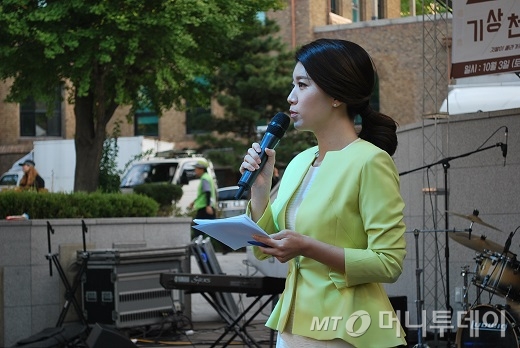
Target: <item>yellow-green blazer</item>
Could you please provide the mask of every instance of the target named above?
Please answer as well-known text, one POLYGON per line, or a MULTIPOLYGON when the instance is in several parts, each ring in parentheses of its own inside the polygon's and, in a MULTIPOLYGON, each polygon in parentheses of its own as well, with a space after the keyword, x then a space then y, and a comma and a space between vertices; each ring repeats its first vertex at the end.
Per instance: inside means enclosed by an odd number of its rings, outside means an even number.
MULTIPOLYGON (((339 151, 328 152, 323 161, 312 185, 296 213, 296 231, 326 243, 344 248, 346 273, 340 273, 312 259, 300 257, 299 262, 291 259, 284 291, 266 325, 281 332, 287 329, 286 325, 292 306, 294 306, 294 317, 292 333, 322 340, 340 338, 358 347, 393 347, 405 344, 404 333, 396 317, 382 284, 395 282, 401 274, 403 261, 406 254, 405 247, 403 213, 404 203, 399 190, 399 179, 394 162, 388 154, 366 141, 360 140, 339 151), (370 326, 366 329, 366 317, 356 319, 353 314, 364 314, 364 310, 370 316, 370 326)), ((300 184, 315 157, 318 148, 314 147, 303 152, 294 158, 284 172, 277 197, 257 223, 269 234, 285 229, 285 215, 288 202, 300 184)), ((260 259, 268 258, 255 247, 255 256, 260 259)))

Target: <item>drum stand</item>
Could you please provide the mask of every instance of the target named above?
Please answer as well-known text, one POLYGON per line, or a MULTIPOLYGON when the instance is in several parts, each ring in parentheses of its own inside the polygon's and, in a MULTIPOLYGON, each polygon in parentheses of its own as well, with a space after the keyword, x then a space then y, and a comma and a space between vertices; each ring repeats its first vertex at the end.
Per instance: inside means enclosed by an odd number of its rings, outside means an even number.
POLYGON ((469 267, 470 266, 466 265, 462 267, 461 275, 463 278, 463 293, 462 291, 463 296, 462 303, 462 307, 465 312, 467 312, 469 308, 469 301, 468 297, 469 287, 468 281, 469 267))
MULTIPOLYGON (((497 143, 486 147, 480 147, 473 151, 462 154, 457 156, 447 157, 433 163, 426 165, 407 171, 399 173, 399 177, 422 169, 429 169, 436 165, 442 165, 444 174, 444 182, 446 193, 444 197, 445 209, 445 275, 446 291, 445 295, 446 309, 449 313, 450 322, 452 319, 453 313, 453 309, 450 303, 450 278, 449 265, 450 267, 449 258, 450 258, 449 251, 449 239, 448 235, 449 227, 448 210, 449 212, 448 187, 448 170, 450 167, 450 163, 452 160, 464 157, 496 147, 502 148, 505 144, 501 143, 497 143)), ((451 329, 447 329, 447 347, 451 347, 451 329)))
POLYGON ((414 231, 416 254, 416 284, 417 298, 416 302, 417 318, 417 333, 418 343, 412 348, 428 348, 429 346, 425 343, 423 343, 422 320, 422 311, 423 301, 421 297, 421 291, 420 282, 421 274, 423 270, 420 268, 419 257, 419 247, 418 242, 419 230, 415 229, 414 231))

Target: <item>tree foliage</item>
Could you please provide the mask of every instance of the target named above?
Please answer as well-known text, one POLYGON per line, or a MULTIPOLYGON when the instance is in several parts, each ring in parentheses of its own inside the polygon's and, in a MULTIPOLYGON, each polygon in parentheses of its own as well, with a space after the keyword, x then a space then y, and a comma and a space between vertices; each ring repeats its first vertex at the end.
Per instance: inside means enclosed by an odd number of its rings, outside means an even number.
POLYGON ((66 96, 74 105, 76 124, 75 134, 76 158, 75 191, 96 191, 98 184, 98 173, 107 124, 119 105, 132 105, 134 110, 144 99, 159 113, 174 106, 181 107, 186 100, 193 105, 206 98, 210 91, 198 82, 197 77, 210 75, 220 65, 228 50, 233 49, 237 39, 256 19, 257 12, 280 7, 282 0, 149 0, 2 0, 0 7, 0 79, 15 78, 7 101, 19 102, 30 96, 52 103, 55 87, 64 81, 68 82, 66 96))
POLYGON ((429 15, 437 13, 441 13, 452 12, 452 0, 406 0, 401 0, 401 16, 403 17, 412 15, 411 6, 412 1, 415 5, 415 15, 429 15))
POLYGON ((294 65, 294 58, 293 54, 280 39, 274 36, 278 31, 280 27, 274 22, 267 19, 264 21, 258 20, 240 35, 235 46, 229 50, 217 72, 211 80, 211 85, 215 88, 216 98, 220 105, 224 107, 225 117, 215 119, 215 129, 220 132, 232 131, 239 134, 248 140, 253 140, 256 135, 256 125, 266 125, 276 112, 288 110, 287 96, 291 89, 292 73, 294 65))
POLYGON ((104 142, 99 172, 99 189, 101 192, 114 193, 120 191, 121 178, 121 174, 117 169, 117 164, 116 160, 119 150, 117 138, 108 137, 104 142))
MULTIPOLYGON (((276 35, 279 29, 275 22, 266 19, 265 21, 258 20, 239 36, 234 47, 226 52, 227 56, 223 57, 223 61, 216 74, 209 79, 209 84, 214 90, 214 97, 224 108, 224 116, 214 116, 205 119, 205 125, 198 125, 209 131, 216 131, 218 135, 211 134, 199 135, 197 140, 202 150, 208 150, 207 155, 216 163, 238 169, 240 163, 246 150, 253 141, 259 141, 264 134, 257 132, 257 126, 265 126, 277 112, 288 110, 287 96, 291 91, 292 73, 295 63, 294 54, 276 35), (218 147, 221 151, 211 151, 218 147)), ((283 141, 283 147, 278 148, 277 163, 287 163, 294 154, 309 146, 308 137, 289 130, 283 141), (293 141, 285 140, 290 137, 293 141)))

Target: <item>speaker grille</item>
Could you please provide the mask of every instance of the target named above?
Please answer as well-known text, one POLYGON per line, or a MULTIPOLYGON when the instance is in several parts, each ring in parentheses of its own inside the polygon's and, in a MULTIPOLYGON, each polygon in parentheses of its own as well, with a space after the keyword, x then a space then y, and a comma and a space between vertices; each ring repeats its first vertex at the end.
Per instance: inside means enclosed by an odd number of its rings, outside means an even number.
POLYGON ((122 324, 130 322, 135 323, 144 322, 149 323, 151 322, 160 323, 163 318, 168 314, 172 313, 172 308, 170 307, 157 308, 159 309, 142 311, 129 313, 119 313, 119 320, 122 324))
POLYGON ((170 298, 171 291, 162 289, 162 290, 143 291, 132 293, 119 293, 119 300, 121 303, 124 302, 145 301, 147 300, 165 298, 170 298))

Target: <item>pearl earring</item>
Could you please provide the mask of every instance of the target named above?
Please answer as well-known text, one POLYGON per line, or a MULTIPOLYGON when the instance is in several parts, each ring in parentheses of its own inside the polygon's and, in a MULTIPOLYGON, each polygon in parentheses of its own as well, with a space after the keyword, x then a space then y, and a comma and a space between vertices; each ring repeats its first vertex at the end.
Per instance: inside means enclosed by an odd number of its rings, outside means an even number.
POLYGON ((335 102, 333 105, 333 107, 337 107, 338 106, 335 102))

